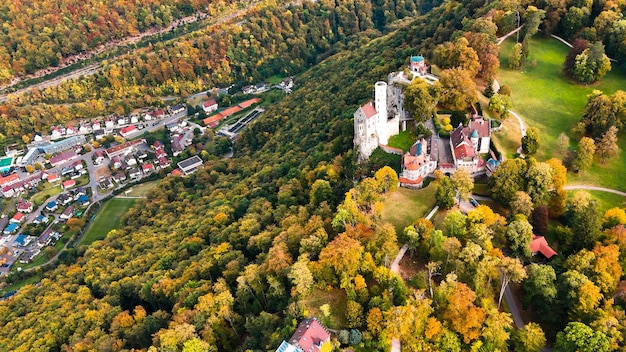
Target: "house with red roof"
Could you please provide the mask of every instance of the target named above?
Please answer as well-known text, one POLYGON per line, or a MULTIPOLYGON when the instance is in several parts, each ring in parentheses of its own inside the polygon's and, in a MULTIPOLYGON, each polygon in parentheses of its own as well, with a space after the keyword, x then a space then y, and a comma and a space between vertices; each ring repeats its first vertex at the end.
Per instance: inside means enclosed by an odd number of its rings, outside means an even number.
POLYGON ((19 177, 20 176, 16 173, 4 177, 0 176, 0 187, 10 186, 11 185, 20 181, 19 177))
POLYGON ((50 158, 49 162, 52 167, 55 167, 66 162, 68 162, 78 157, 78 156, 74 150, 70 150, 63 152, 56 155, 50 158))
POLYGON ((548 260, 557 255, 557 252, 552 249, 547 242, 544 236, 537 236, 533 234, 532 239, 530 243, 531 254, 534 256, 540 254, 548 260))
POLYGON ((489 121, 484 119, 480 116, 474 116, 467 126, 460 125, 450 134, 450 147, 452 151, 454 162, 456 168, 463 168, 472 173, 485 169, 485 163, 479 155, 489 153, 490 147, 490 132, 489 121))
POLYGON ((408 188, 421 188, 423 185, 423 179, 429 174, 435 171, 437 167, 438 153, 437 154, 438 144, 433 134, 428 141, 423 138, 412 145, 408 152, 403 155, 402 162, 402 171, 399 176, 399 181, 402 186, 408 188))
POLYGON ((207 114, 208 114, 217 110, 218 108, 218 104, 216 100, 215 99, 211 99, 202 104, 203 111, 207 114))
POLYGON ((203 124, 208 127, 212 128, 216 127, 223 118, 224 117, 220 114, 217 114, 203 119, 203 124))
POLYGON ((238 104, 238 105, 241 109, 245 109, 251 106, 260 102, 260 99, 258 98, 254 98, 247 100, 238 104))
POLYGON ((129 136, 129 135, 137 132, 138 130, 135 125, 130 125, 120 129, 120 135, 125 138, 129 136))
POLYGON ((330 334, 316 318, 310 318, 302 321, 299 325, 296 331, 288 341, 283 341, 276 351, 277 352, 290 352, 294 351, 301 352, 318 352, 322 350, 322 346, 330 343, 330 334))
POLYGON ((33 203, 24 199, 17 204, 17 208, 18 212, 25 213, 29 213, 33 211, 33 203))
POLYGON ((10 220, 10 222, 17 223, 21 223, 24 219, 24 214, 20 212, 17 212, 10 220))
POLYGON ((62 188, 64 189, 68 189, 75 186, 76 185, 76 181, 72 179, 65 181, 62 184, 62 188))
POLYGON ((142 165, 142 171, 145 175, 146 174, 153 172, 155 169, 154 164, 150 163, 147 163, 142 165))
POLYGON ((52 183, 60 181, 61 179, 59 175, 55 173, 52 173, 47 176, 47 181, 50 183, 52 183))

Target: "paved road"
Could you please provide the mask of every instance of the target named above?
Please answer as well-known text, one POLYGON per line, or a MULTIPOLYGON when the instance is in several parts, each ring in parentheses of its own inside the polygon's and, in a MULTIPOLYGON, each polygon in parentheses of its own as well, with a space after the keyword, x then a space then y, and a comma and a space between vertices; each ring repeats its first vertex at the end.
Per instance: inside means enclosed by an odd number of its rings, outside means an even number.
POLYGON ((590 185, 586 185, 582 184, 584 185, 567 185, 562 188, 565 190, 589 190, 606 192, 615 194, 620 195, 626 197, 626 192, 621 191, 613 189, 602 187, 590 185))
MULTIPOLYGON (((390 267, 390 271, 397 274, 399 269, 399 264, 408 249, 408 244, 405 244, 400 250, 390 267)), ((391 345, 391 352, 401 352, 401 341, 395 338, 392 338, 391 345)), ((425 218, 429 220, 432 218, 439 208, 439 206, 435 206, 425 218)))
POLYGON ((521 28, 525 25, 522 25, 513 30, 501 37, 497 38, 497 45, 499 45, 503 42, 510 36, 513 34, 514 34, 521 30, 521 28))

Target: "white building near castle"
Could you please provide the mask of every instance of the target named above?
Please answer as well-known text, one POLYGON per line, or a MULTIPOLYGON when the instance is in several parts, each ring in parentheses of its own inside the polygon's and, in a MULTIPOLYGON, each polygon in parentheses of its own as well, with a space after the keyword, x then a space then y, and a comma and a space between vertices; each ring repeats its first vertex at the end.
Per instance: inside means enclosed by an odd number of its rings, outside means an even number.
POLYGON ((389 88, 386 82, 379 81, 375 85, 375 99, 358 108, 354 114, 354 145, 359 147, 359 160, 367 159, 379 145, 387 145, 390 137, 399 133, 399 116, 397 113, 389 114, 388 97, 390 93, 389 88))

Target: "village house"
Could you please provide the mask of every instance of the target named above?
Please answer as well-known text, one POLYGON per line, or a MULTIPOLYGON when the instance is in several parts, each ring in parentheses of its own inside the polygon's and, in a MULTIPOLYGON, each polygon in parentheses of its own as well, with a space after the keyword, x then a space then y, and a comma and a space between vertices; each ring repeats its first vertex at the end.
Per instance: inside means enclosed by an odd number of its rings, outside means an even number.
POLYGON ((15 223, 21 223, 24 219, 24 214, 20 212, 17 212, 10 220, 10 222, 15 223))
POLYGON ((103 190, 109 189, 114 187, 114 185, 110 178, 109 180, 108 178, 99 182, 98 186, 103 190))
POLYGON ((144 174, 148 174, 154 171, 155 169, 154 165, 152 163, 142 164, 142 171, 144 174))
POLYGON ((184 175, 188 175, 193 173, 197 171, 200 166, 202 166, 203 162, 201 158, 197 156, 193 156, 193 157, 186 159, 177 163, 178 166, 184 174, 184 175))
POLYGON ((130 125, 120 129, 120 135, 125 138, 126 138, 130 135, 135 133, 139 131, 138 130, 135 125, 130 125))
POLYGON ((183 104, 177 104, 171 107, 171 113, 175 115, 183 112, 186 110, 186 106, 183 104))
POLYGON ((70 192, 75 200, 78 200, 81 196, 86 195, 87 195, 87 192, 85 187, 81 187, 76 189, 72 192, 70 192))
POLYGON ((76 185, 76 181, 73 179, 69 179, 71 180, 64 181, 62 184, 62 188, 66 190, 75 186, 76 185))
POLYGON ((3 234, 8 235, 12 234, 18 230, 19 228, 19 224, 14 222, 12 222, 6 226, 3 231, 3 234))
POLYGON ((67 150, 69 151, 62 152, 50 158, 49 162, 52 167, 55 167, 61 164, 68 162, 77 158, 78 156, 75 151, 71 150, 67 150))
POLYGON ((139 168, 133 168, 129 170, 129 176, 131 179, 134 178, 140 178, 142 174, 139 168))
POLYGON ((68 206, 63 212, 60 216, 60 219, 67 220, 71 218, 74 214, 75 212, 75 208, 72 206, 68 206))
POLYGON ((58 139, 64 136, 65 134, 65 128, 61 126, 56 126, 52 128, 51 133, 51 139, 58 139))
POLYGON ((53 183, 58 182, 62 179, 61 178, 58 174, 54 173, 52 173, 47 176, 47 180, 49 183, 53 183))
POLYGON ((55 201, 51 201, 47 203, 45 209, 50 212, 52 212, 56 211, 59 207, 58 203, 55 201))
POLYGON ((92 123, 92 131, 100 131, 101 129, 101 122, 97 120, 92 123))
POLYGON ((134 151, 136 147, 142 143, 146 143, 145 139, 139 139, 131 141, 105 149, 105 155, 110 159, 119 156, 128 154, 134 151))
POLYGON ((211 99, 202 104, 202 108, 204 112, 204 113, 209 114, 212 112, 216 111, 218 108, 218 104, 216 100, 215 99, 211 99))
POLYGON ((93 155, 93 161, 95 165, 99 165, 103 163, 105 159, 104 154, 101 149, 98 150, 96 150, 93 155))
POLYGON ((161 119, 165 117, 165 111, 161 109, 160 109, 153 111, 153 116, 158 119, 161 119))
POLYGON ((78 197, 77 202, 78 206, 83 207, 89 205, 90 201, 90 200, 89 196, 85 195, 80 195, 82 196, 78 197))
POLYGON ((74 199, 70 194, 66 193, 61 193, 57 198, 57 202, 62 205, 67 205, 73 202, 74 200, 74 199))
POLYGON ((33 203, 27 200, 20 200, 17 205, 17 210, 18 212, 27 213, 31 213, 33 210, 33 203))
POLYGON ((49 218, 48 217, 43 215, 44 214, 41 214, 37 216, 33 221, 34 224, 38 224, 43 223, 45 224, 49 222, 49 218))
POLYGON ((65 131, 65 134, 68 135, 73 135, 77 133, 79 131, 73 126, 68 126, 65 131))
POLYGON ((114 181, 119 184, 124 181, 126 180, 126 174, 123 172, 116 172, 112 177, 113 181, 114 181))
POLYGON ((124 157, 123 162, 127 164, 129 166, 134 166, 137 164, 137 160, 135 158, 132 154, 129 154, 124 157))

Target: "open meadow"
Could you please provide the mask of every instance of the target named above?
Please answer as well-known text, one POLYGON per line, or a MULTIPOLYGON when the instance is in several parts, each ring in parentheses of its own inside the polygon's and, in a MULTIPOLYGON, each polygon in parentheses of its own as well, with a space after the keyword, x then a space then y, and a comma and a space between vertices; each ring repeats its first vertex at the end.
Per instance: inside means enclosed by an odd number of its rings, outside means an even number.
MULTIPOLYGON (((591 85, 579 84, 569 79, 562 71, 562 66, 569 49, 564 44, 555 39, 542 37, 540 33, 530 41, 529 63, 521 70, 507 69, 508 57, 515 42, 514 36, 502 44, 500 53, 501 67, 498 77, 499 84, 508 84, 512 91, 513 110, 521 116, 528 127, 537 127, 540 132, 541 141, 539 151, 535 157, 539 160, 546 160, 552 157, 560 157, 556 150, 556 141, 560 133, 570 134, 570 130, 581 119, 588 96, 595 89, 611 94, 618 90, 626 90, 626 74, 614 68, 598 83, 591 85)), ((622 190, 626 190, 626 179, 620 175, 621 166, 626 165, 626 153, 621 152, 619 157, 603 165, 596 160, 592 169, 577 175, 568 173, 568 182, 595 184, 622 190)), ((513 137, 496 136, 500 146, 507 148, 505 155, 510 156, 516 151, 509 150, 511 146, 520 146, 519 135, 512 135, 513 137)), ((619 144, 622 151, 626 149, 626 137, 621 132, 619 144)), ((572 140, 571 147, 576 147, 572 140)), ((515 122, 514 117, 509 117, 515 122)))
POLYGON ((89 245, 95 241, 104 239, 111 230, 119 228, 121 220, 126 213, 135 203, 137 199, 119 198, 112 198, 106 202, 96 215, 95 219, 91 224, 79 245, 89 245))

